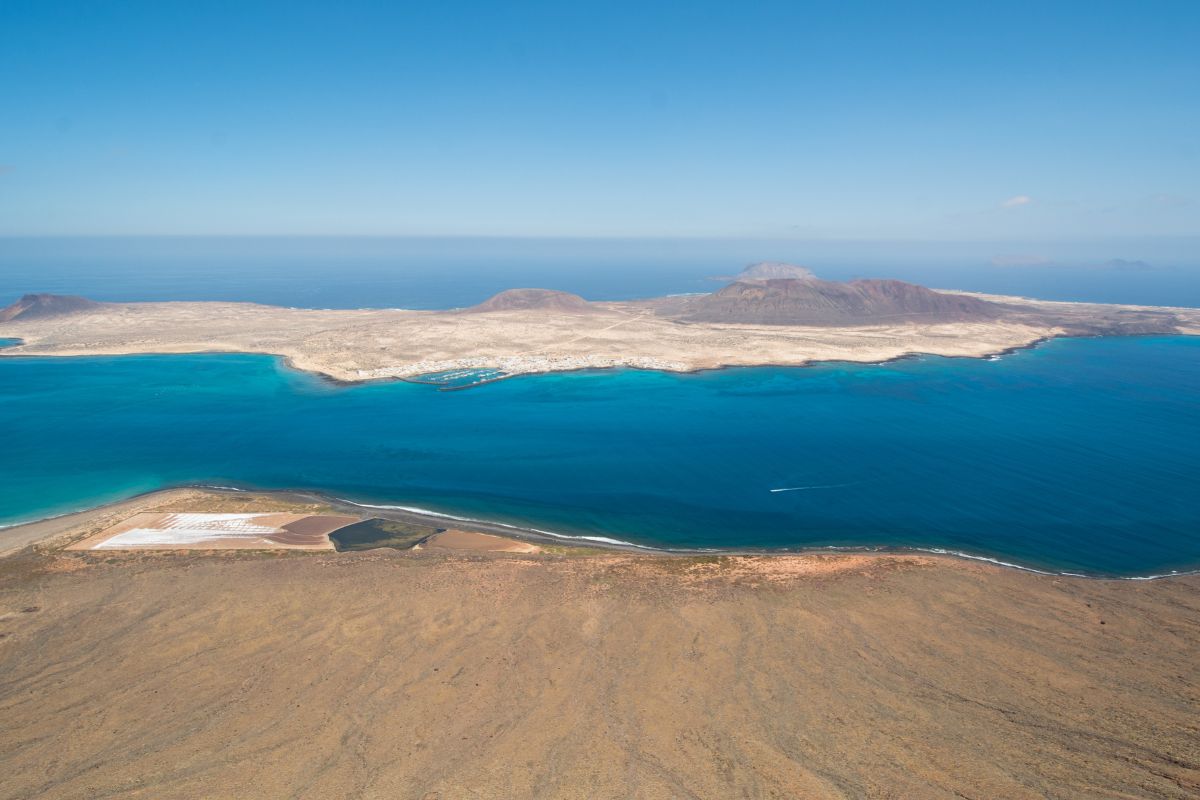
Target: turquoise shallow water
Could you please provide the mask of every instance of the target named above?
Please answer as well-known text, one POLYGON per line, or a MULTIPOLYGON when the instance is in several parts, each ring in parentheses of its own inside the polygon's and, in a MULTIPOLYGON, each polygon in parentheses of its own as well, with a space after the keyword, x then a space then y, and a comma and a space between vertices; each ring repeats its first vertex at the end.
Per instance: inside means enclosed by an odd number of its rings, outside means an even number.
POLYGON ((1128 576, 1200 567, 1200 337, 1057 340, 995 360, 920 358, 880 365, 829 364, 803 369, 754 368, 681 375, 634 371, 590 372, 519 378, 452 393, 405 382, 341 387, 286 369, 275 358, 242 355, 158 356, 70 359, 0 359, 0 430, 5 431, 0 473, 0 524, 40 517, 180 482, 270 488, 310 488, 363 502, 405 505, 553 530, 672 547, 907 546, 961 551, 1040 568, 1128 576))

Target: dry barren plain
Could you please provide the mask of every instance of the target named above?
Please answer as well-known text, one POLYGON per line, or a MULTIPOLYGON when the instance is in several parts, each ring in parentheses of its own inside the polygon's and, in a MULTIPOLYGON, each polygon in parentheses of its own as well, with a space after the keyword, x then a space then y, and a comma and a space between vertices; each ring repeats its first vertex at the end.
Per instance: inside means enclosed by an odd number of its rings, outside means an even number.
MULTIPOLYGON (((1200 576, 1138 582, 1051 577, 939 557, 894 555, 679 557, 617 553, 542 544, 535 553, 496 552, 495 538, 456 537, 452 547, 356 552, 77 552, 61 548, 129 513, 197 508, 200 493, 175 490, 41 527, 47 539, 0 559, 0 798, 887 798, 1188 798, 1200 795, 1200 576)), ((211 511, 329 512, 319 504, 227 495, 207 498, 211 511)))
POLYGON ((584 304, 582 310, 547 308, 487 311, 327 310, 292 309, 243 303, 191 302, 105 304, 66 315, 13 320, 0 325, 0 335, 22 339, 25 344, 3 350, 4 355, 107 355, 141 353, 244 352, 280 355, 295 367, 347 382, 406 377, 458 369, 494 369, 514 374, 593 368, 628 367, 681 371, 743 365, 798 365, 827 360, 876 362, 916 353, 952 356, 986 356, 1077 330, 1143 330, 1135 324, 1146 318, 1169 321, 1169 329, 1185 333, 1200 333, 1200 310, 1049 302, 986 296, 1011 310, 1001 319, 931 323, 874 321, 871 325, 807 326, 683 322, 666 314, 673 300, 584 304))

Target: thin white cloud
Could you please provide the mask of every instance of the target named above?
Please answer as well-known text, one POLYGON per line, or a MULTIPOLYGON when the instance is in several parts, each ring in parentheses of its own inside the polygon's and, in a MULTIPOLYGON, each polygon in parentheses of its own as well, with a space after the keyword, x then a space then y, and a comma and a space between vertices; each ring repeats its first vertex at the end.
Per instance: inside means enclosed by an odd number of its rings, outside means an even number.
POLYGON ((1030 204, 1032 202, 1032 198, 1026 195, 1018 195, 1005 200, 1001 205, 1005 208, 1014 208, 1030 204))

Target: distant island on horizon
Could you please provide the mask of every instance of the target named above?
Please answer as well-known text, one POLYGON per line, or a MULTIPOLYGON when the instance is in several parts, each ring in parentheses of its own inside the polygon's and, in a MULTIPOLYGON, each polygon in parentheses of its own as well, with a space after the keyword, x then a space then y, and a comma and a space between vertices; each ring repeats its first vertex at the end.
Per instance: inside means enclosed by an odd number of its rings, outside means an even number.
POLYGON ((803 365, 820 361, 884 361, 911 354, 984 357, 1057 336, 1200 334, 1200 309, 1064 302, 933 289, 899 280, 862 279, 843 282, 822 280, 806 267, 776 262, 751 264, 715 293, 596 303, 570 293, 548 289, 509 289, 473 307, 435 311, 392 309, 320 310, 225 302, 104 303, 73 295, 29 294, 0 311, 0 334, 20 342, 5 349, 5 355, 114 355, 140 353, 241 352, 277 354, 297 368, 346 382, 464 373, 481 381, 522 374, 611 367, 690 371, 730 366, 803 365))

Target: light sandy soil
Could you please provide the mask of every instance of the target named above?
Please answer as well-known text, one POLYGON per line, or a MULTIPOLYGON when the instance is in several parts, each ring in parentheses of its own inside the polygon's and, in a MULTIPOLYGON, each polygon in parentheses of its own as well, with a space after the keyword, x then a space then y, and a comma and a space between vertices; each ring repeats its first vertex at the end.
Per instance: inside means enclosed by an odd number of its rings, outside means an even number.
POLYGON ((541 552, 541 548, 535 544, 495 535, 461 530, 448 530, 429 537, 420 547, 425 548, 483 553, 492 552, 531 554, 541 552))
POLYGON ((541 310, 471 313, 382 310, 325 311, 281 308, 241 303, 141 303, 108 305, 68 316, 14 321, 0 325, 0 335, 22 338, 24 345, 3 350, 3 355, 74 355, 205 352, 250 352, 283 355, 296 367, 346 381, 406 377, 452 369, 491 368, 512 374, 620 366, 682 371, 734 365, 798 365, 822 360, 881 361, 913 353, 983 357, 1064 333, 1064 325, 1079 321, 1136 318, 1140 313, 1170 311, 1184 333, 1200 330, 1200 310, 1037 302, 1020 298, 986 298, 1003 301, 1016 310, 1004 319, 987 322, 819 327, 685 323, 656 314, 657 301, 591 304, 594 312, 578 314, 541 310))
POLYGON ((72 540, 97 533, 134 515, 152 509, 169 508, 176 502, 186 503, 205 495, 204 493, 188 489, 172 489, 140 496, 95 508, 51 518, 27 524, 0 529, 0 557, 18 551, 34 543, 51 544, 64 544, 72 540))

